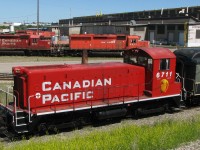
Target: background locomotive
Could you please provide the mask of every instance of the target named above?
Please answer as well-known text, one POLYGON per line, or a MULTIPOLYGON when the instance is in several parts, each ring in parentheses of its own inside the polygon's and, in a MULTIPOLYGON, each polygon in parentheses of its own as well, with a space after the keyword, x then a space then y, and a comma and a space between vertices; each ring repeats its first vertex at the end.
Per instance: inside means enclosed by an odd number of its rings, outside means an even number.
POLYGON ((56 51, 55 46, 57 46, 57 44, 54 44, 54 47, 52 47, 51 37, 55 35, 54 34, 53 32, 42 31, 41 30, 39 35, 34 31, 19 31, 15 34, 0 34, 0 52, 7 51, 23 51, 25 55, 29 56, 30 55, 44 55, 57 54, 57 49, 56 51))
POLYGON ((93 64, 71 65, 66 64, 62 65, 19 67, 13 67, 14 81, 13 95, 8 92, 1 90, 4 94, 12 96, 12 99, 1 100, 0 109, 4 133, 7 131, 17 134, 32 133, 49 130, 55 130, 75 126, 79 126, 93 122, 95 120, 103 120, 128 116, 132 116, 139 113, 145 113, 166 111, 174 107, 179 107, 182 100, 182 89, 180 80, 176 78, 176 56, 169 49, 161 48, 147 48, 137 48, 125 51, 124 58, 124 63, 109 63, 93 64))
POLYGON ((139 41, 140 37, 135 35, 131 36, 127 35, 111 35, 113 34, 106 35, 82 34, 72 35, 68 38, 59 37, 55 37, 53 32, 49 32, 45 31, 37 35, 37 33, 33 31, 28 31, 24 32, 20 31, 15 34, 0 34, 0 52, 5 51, 23 51, 26 56, 35 55, 49 55, 53 56, 62 55, 71 55, 80 56, 83 50, 88 50, 90 55, 101 52, 101 54, 105 54, 105 53, 113 55, 120 55, 125 50, 149 45, 149 41, 139 41))
POLYGON ((177 57, 177 65, 176 70, 179 74, 181 77, 183 89, 183 97, 187 105, 197 104, 199 103, 200 95, 200 49, 198 48, 184 48, 177 50, 174 52, 177 57))
POLYGON ((123 54, 124 50, 128 50, 140 47, 148 47, 149 45, 149 41, 140 41, 140 36, 135 35, 131 35, 117 34, 119 35, 113 34, 74 34, 69 37, 69 50, 64 52, 68 53, 65 55, 80 55, 82 52, 82 50, 87 50, 89 55, 92 56, 97 55, 118 56, 122 56, 122 52, 123 54))

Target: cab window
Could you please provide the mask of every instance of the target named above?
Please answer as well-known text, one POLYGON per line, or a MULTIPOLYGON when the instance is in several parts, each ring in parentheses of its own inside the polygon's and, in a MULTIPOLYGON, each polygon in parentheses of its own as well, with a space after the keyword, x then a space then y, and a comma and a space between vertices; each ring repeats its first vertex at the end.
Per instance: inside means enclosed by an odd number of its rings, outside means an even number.
POLYGON ((170 64, 170 60, 168 59, 161 59, 160 62, 160 70, 169 70, 170 64))
POLYGON ((138 59, 138 64, 144 66, 146 66, 147 61, 147 57, 143 57, 139 56, 138 59))
POLYGON ((153 69, 153 60, 152 59, 148 59, 148 69, 151 70, 153 69))
POLYGON ((132 39, 131 42, 132 43, 136 43, 137 42, 136 39, 132 39))
POLYGON ((38 39, 34 38, 33 41, 33 43, 37 43, 38 41, 38 39))
POLYGON ((131 58, 130 56, 130 63, 133 64, 137 64, 137 57, 136 56, 132 56, 131 58))

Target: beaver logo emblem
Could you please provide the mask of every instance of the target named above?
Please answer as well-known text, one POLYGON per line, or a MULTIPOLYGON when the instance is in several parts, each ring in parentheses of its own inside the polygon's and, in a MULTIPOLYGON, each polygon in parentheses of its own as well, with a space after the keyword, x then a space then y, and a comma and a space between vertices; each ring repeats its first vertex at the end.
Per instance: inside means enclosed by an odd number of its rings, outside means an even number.
POLYGON ((162 79, 161 82, 161 92, 164 93, 168 90, 169 85, 169 81, 166 79, 162 79))

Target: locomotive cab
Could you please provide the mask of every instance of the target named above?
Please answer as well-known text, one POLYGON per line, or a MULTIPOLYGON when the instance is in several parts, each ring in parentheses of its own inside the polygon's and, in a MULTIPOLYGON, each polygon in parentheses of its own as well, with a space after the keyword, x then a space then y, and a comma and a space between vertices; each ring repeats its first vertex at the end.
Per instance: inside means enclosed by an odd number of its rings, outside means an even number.
POLYGON ((126 50, 129 50, 134 49, 140 47, 149 47, 149 41, 141 41, 140 38, 142 37, 135 35, 129 35, 131 36, 127 36, 127 40, 125 41, 127 41, 126 46, 126 50))
POLYGON ((136 48, 137 46, 137 44, 140 38, 140 36, 128 36, 127 39, 127 46, 126 44, 127 48, 127 49, 136 48))
POLYGON ((176 82, 176 74, 175 70, 176 62, 176 58, 175 56, 170 50, 162 48, 142 48, 140 49, 136 49, 128 51, 125 52, 124 57, 124 62, 127 63, 139 66, 143 66, 145 69, 145 89, 144 94, 148 96, 156 97, 173 95, 180 94, 180 86, 181 88, 180 82, 176 82))

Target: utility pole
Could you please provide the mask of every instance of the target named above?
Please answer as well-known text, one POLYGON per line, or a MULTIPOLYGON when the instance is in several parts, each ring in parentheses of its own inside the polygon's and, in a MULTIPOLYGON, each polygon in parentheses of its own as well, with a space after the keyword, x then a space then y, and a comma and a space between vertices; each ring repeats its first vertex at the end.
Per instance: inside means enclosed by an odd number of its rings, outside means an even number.
POLYGON ((39 36, 39 0, 37 0, 37 33, 39 36))
POLYGON ((71 24, 70 22, 71 18, 71 7, 70 9, 70 14, 69 23, 69 27, 71 24))

